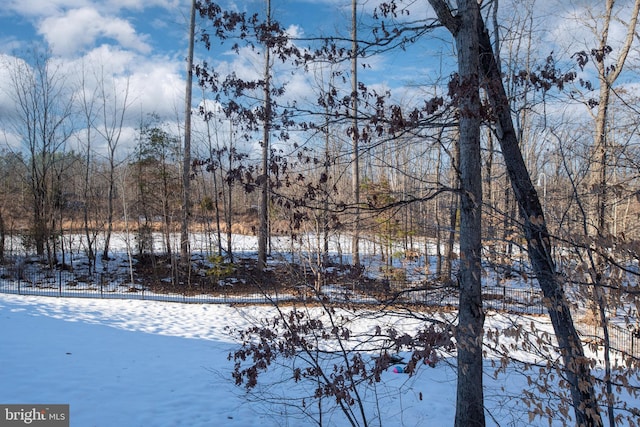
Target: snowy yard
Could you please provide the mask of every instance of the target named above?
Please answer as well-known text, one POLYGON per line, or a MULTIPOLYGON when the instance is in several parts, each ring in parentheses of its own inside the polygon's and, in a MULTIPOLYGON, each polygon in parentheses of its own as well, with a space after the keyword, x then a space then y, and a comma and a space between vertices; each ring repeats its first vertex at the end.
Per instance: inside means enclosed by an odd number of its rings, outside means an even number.
MULTIPOLYGON (((314 421, 300 413, 300 399, 289 405, 279 405, 289 398, 300 398, 291 381, 282 382, 277 368, 261 379, 268 385, 259 396, 245 394, 244 388, 234 386, 230 375, 234 365, 227 358, 228 352, 236 347, 224 327, 244 327, 260 318, 270 317, 272 309, 264 306, 236 308, 223 305, 205 305, 144 301, 73 299, 0 294, 0 326, 3 332, 0 348, 0 403, 70 403, 71 426, 285 426, 311 425, 314 421)), ((381 380, 365 397, 373 425, 406 426, 452 426, 455 410, 455 371, 450 358, 442 360, 435 368, 424 367, 413 377, 386 371, 381 380)), ((514 426, 530 425, 526 408, 518 397, 527 384, 523 375, 513 370, 495 380, 489 375, 485 376, 488 425, 514 426)), ((325 414, 324 425, 345 425, 340 413, 335 411, 325 414)), ((363 320, 353 328, 362 331, 375 327, 372 321, 363 320)), ((395 320, 380 318, 378 324, 395 320)), ((416 326, 407 323, 402 326, 410 329, 416 326)), ((546 421, 537 420, 538 425, 547 425, 546 421)), ((494 372, 487 363, 487 374, 494 372)), ((495 316, 496 322, 503 317, 495 316)))
MULTIPOLYGON (((291 363, 301 363, 300 359, 279 361, 259 377, 259 385, 251 392, 235 385, 232 376, 234 364, 227 356, 240 347, 236 337, 229 334, 229 328, 245 329, 275 315, 275 308, 267 305, 187 304, 167 301, 52 297, 0 293, 0 404, 69 404, 71 426, 83 427, 138 426, 254 426, 267 427, 318 425, 321 413, 323 426, 347 426, 344 415, 331 399, 324 398, 320 412, 313 397, 314 383, 292 381, 291 363)), ((510 356, 522 362, 506 365, 498 376, 493 375, 501 364, 500 354, 487 349, 484 380, 487 426, 548 426, 547 418, 530 419, 530 408, 523 399, 528 391, 551 409, 554 425, 562 425, 553 410, 561 393, 556 377, 542 375, 539 368, 532 364, 554 354, 527 350, 511 335, 502 333, 510 328, 538 329, 538 334, 530 338, 544 344, 553 334, 546 316, 510 315, 489 311, 486 318, 487 344, 495 337, 510 356), (550 380, 545 393, 527 378, 550 380)), ((362 384, 359 389, 368 423, 374 426, 453 426, 456 395, 455 356, 441 353, 441 359, 434 368, 423 366, 412 376, 389 369, 382 373, 381 381, 372 385, 362 384)), ((349 324, 353 339, 348 345, 357 345, 357 336, 372 335, 376 327, 392 326, 403 332, 413 333, 424 324, 420 319, 361 308, 344 314, 352 318, 349 324)), ((455 323, 455 312, 446 311, 431 315, 449 323, 455 323)), ((640 406, 640 400, 621 393, 619 397, 634 407, 640 406)), ((237 239, 244 250, 253 250, 251 239, 237 239)), ((371 349, 363 356, 369 363, 379 354, 371 349)))

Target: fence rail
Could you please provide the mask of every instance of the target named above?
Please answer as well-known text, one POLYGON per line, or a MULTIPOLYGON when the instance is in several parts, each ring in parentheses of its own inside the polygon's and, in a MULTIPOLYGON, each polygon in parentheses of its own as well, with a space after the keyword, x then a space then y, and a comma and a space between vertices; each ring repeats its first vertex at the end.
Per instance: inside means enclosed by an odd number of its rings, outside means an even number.
MULTIPOLYGON (((259 304, 277 302, 307 302, 318 296, 302 291, 278 292, 260 289, 248 292, 245 288, 238 290, 228 283, 223 286, 204 288, 196 284, 188 285, 173 285, 169 283, 164 287, 152 289, 140 284, 131 284, 121 275, 99 274, 81 277, 72 272, 63 270, 10 270, 4 267, 0 272, 0 293, 59 297, 149 300, 186 303, 259 304)), ((323 287, 323 295, 332 301, 365 304, 398 303, 429 307, 456 307, 458 303, 458 289, 454 287, 434 286, 423 283, 396 282, 385 293, 378 290, 370 293, 365 289, 355 286, 334 285, 323 287)), ((500 311, 534 315, 541 315, 545 313, 541 292, 534 288, 513 288, 501 286, 483 287, 483 303, 485 308, 500 311)), ((609 327, 611 349, 640 359, 640 328, 626 329, 612 323, 609 327)), ((602 329, 591 325, 583 334, 583 340, 595 350, 601 349, 604 339, 602 329)))
MULTIPOLYGON (((155 300, 177 302, 204 303, 267 303, 276 301, 307 301, 314 296, 308 292, 313 286, 298 285, 297 289, 277 292, 255 287, 249 292, 246 287, 237 290, 228 282, 216 287, 202 287, 196 280, 190 285, 172 284, 168 280, 166 285, 152 287, 128 281, 126 276, 115 274, 78 275, 73 272, 64 270, 31 270, 10 271, 6 269, 0 271, 0 292, 9 294, 89 298, 155 300)), ((392 302, 428 306, 457 306, 459 294, 457 288, 449 286, 436 286, 428 283, 403 281, 394 283, 387 290, 371 289, 361 285, 328 285, 322 288, 323 295, 336 302, 346 302, 362 304, 376 304, 392 302)), ((486 308, 503 311, 511 311, 526 314, 544 314, 541 293, 532 288, 513 288, 498 286, 483 287, 483 297, 486 308)))
MULTIPOLYGON (((607 325, 610 345, 611 350, 627 356, 631 356, 640 360, 640 327, 631 325, 627 328, 612 323, 607 325)), ((603 352, 605 340, 603 328, 598 325, 589 325, 585 330, 582 338, 584 342, 597 352, 603 352)))
POLYGON ((108 274, 97 274, 90 276, 78 276, 72 272, 61 270, 47 270, 45 271, 22 271, 16 275, 4 274, 0 275, 0 292, 10 294, 61 297, 111 299, 124 299, 153 300, 171 302, 196 303, 266 303, 275 299, 281 300, 286 297, 257 291, 253 293, 236 293, 231 286, 220 286, 216 289, 205 289, 196 284, 180 286, 169 283, 154 289, 144 285, 128 281, 122 275, 108 274))

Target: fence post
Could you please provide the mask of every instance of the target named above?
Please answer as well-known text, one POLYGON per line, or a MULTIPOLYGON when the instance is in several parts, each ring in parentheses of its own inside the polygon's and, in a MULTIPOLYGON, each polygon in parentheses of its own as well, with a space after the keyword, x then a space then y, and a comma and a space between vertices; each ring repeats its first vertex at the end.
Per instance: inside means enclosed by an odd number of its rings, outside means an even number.
POLYGON ((502 304, 503 305, 502 310, 505 311, 506 311, 506 286, 502 286, 503 291, 503 295, 502 304))

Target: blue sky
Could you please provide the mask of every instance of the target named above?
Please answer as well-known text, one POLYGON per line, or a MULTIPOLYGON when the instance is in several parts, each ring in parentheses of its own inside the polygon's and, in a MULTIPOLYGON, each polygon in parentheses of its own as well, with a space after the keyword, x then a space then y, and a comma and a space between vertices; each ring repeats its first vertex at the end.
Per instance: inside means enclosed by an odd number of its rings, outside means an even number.
MULTIPOLYGON (((57 55, 76 56, 93 47, 106 43, 151 54, 170 54, 184 48, 184 35, 190 4, 190 0, 124 0, 108 1, 86 0, 28 0, 24 1, 6 0, 0 6, 0 32, 1 48, 4 53, 9 53, 27 45, 33 41, 46 43, 57 55)), ((344 16, 333 0, 319 1, 288 1, 273 2, 273 17, 289 25, 295 24, 307 28, 309 33, 316 33, 318 29, 324 30, 344 26, 340 21, 344 16)), ((264 9, 264 1, 247 1, 236 4, 229 3, 231 8, 251 11, 264 9)))
MULTIPOLYGON (((135 139, 135 128, 142 114, 157 113, 166 120, 173 120, 181 114, 186 62, 188 16, 191 4, 190 0, 5 0, 0 5, 0 53, 3 65, 12 64, 20 58, 27 58, 35 45, 39 50, 49 49, 53 58, 65 69, 65 79, 71 83, 79 81, 82 68, 90 75, 108 75, 114 95, 117 91, 122 101, 127 90, 129 120, 124 139, 131 141, 135 139)), ((0 70, 0 96, 0 109, 10 108, 11 100, 6 86, 9 70, 4 65, 0 70)), ((304 16, 329 16, 326 4, 306 4, 295 2, 285 10, 293 14, 304 7, 324 12, 299 15, 304 16)), ((19 137, 5 128, 2 132, 8 145, 17 145, 19 137)), ((262 1, 255 4, 240 3, 246 6, 260 5, 262 1)), ((96 80, 94 86, 100 86, 96 80)))
MULTIPOLYGON (((44 45, 51 49, 54 55, 69 58, 78 57, 102 45, 107 44, 116 48, 150 56, 178 57, 186 47, 186 29, 190 4, 190 0, 122 0, 108 1, 86 0, 7 0, 0 4, 0 52, 7 54, 19 53, 33 43, 44 45)), ((348 31, 348 10, 342 11, 335 0, 299 1, 273 1, 273 17, 288 26, 296 26, 309 35, 317 35, 341 29, 348 31)), ((247 1, 234 4, 230 3, 230 7, 240 10, 255 11, 264 9, 264 1, 247 1)), ((199 19, 201 25, 206 23, 199 19)))
MULTIPOLYGON (((101 48, 116 53, 129 53, 144 67, 145 60, 179 62, 185 57, 186 41, 186 30, 190 0, 118 0, 106 1, 84 0, 6 0, 0 4, 0 53, 18 56, 35 43, 52 51, 53 55, 69 60, 81 58, 101 48)), ((272 5, 273 17, 296 31, 299 35, 307 37, 341 33, 344 37, 349 35, 350 1, 324 0, 295 1, 291 0, 273 0, 272 5)), ((229 3, 232 8, 251 11, 264 10, 264 0, 229 3)), ((399 57, 410 67, 415 67, 411 60, 416 59, 414 55, 396 54, 390 57, 394 65, 400 64, 399 57)), ((368 17, 376 3, 362 2, 360 9, 361 16, 368 17)), ((413 7, 415 15, 425 16, 429 13, 426 0, 418 7, 413 7)), ((370 35, 370 29, 364 28, 360 31, 362 36, 370 35)), ((385 68, 385 73, 388 77, 392 70, 385 68)), ((379 60, 369 62, 375 67, 379 60)), ((183 64, 174 63, 179 70, 183 64)), ((200 19, 199 24, 207 24, 200 19)))
MULTIPOLYGON (((35 46, 42 50, 48 48, 56 61, 66 70, 68 82, 79 81, 82 69, 89 70, 89 74, 109 75, 115 92, 119 91, 122 100, 125 83, 128 94, 130 120, 126 137, 130 140, 135 139, 135 126, 139 121, 140 114, 153 112, 168 120, 173 120, 181 114, 184 86, 188 15, 191 2, 187 0, 5 0, 0 5, 0 52, 4 63, 29 56, 29 51, 35 46)), ((338 0, 272 0, 272 16, 301 38, 332 34, 349 35, 351 2, 338 0)), ((427 63, 432 61, 423 50, 414 50, 366 60, 371 68, 359 72, 362 80, 381 91, 407 82, 412 83, 422 74, 426 75, 427 63)), ((206 58, 210 62, 220 62, 219 66, 249 75, 262 69, 261 60, 248 51, 239 56, 217 49, 213 52, 204 52, 201 46, 197 46, 196 61, 206 58)), ((285 77, 288 81, 288 95, 298 100, 308 92, 310 82, 302 76, 285 77)), ((229 7, 252 12, 264 10, 265 1, 228 2, 229 7)), ((376 3, 361 2, 359 14, 366 18, 376 3)), ((416 15, 425 16, 429 12, 426 0, 413 8, 416 15)), ((15 144, 19 136, 5 132, 5 143, 15 144)), ((0 94, 0 108, 8 102, 5 95, 0 94)), ((369 36, 371 29, 361 28, 361 36, 369 36)), ((8 79, 0 66, 0 83, 8 79)), ((198 19, 199 25, 206 25, 205 21, 198 19)), ((194 92, 198 97, 200 93, 197 87, 194 92)))
MULTIPOLYGON (((183 100, 189 0, 4 0, 0 5, 0 57, 5 64, 25 55, 35 45, 48 49, 68 74, 69 82, 77 81, 82 67, 109 74, 115 92, 127 90, 130 116, 126 138, 135 140, 135 128, 141 114, 153 112, 174 123, 181 113, 183 100)), ((455 68, 455 55, 450 36, 443 31, 432 38, 425 38, 407 51, 399 50, 364 61, 372 68, 358 72, 360 79, 380 92, 392 88, 397 101, 407 104, 421 101, 438 78, 447 78, 455 68)), ((557 56, 568 58, 576 51, 590 47, 588 26, 582 21, 587 4, 602 9, 598 0, 587 0, 569 5, 559 0, 513 0, 513 5, 500 1, 502 26, 521 25, 531 13, 536 29, 532 47, 539 52, 537 58, 545 58, 553 49, 557 56)), ((303 37, 332 34, 348 36, 351 0, 272 0, 273 17, 283 23, 291 32, 303 37)), ((262 69, 260 60, 247 51, 239 56, 222 51, 204 52, 199 48, 195 60, 204 59, 240 73, 254 74, 262 69)), ((309 95, 309 77, 283 75, 289 81, 288 93, 294 100, 309 95)), ((411 5, 411 19, 423 19, 434 16, 426 0, 404 2, 411 5)), ((226 3, 237 10, 264 10, 264 0, 232 1, 226 3)), ((367 18, 379 1, 359 1, 361 17, 367 18)), ((6 88, 0 88, 0 109, 8 107, 6 88)), ((18 137, 3 129, 6 144, 15 144, 18 137)), ((371 29, 365 23, 359 31, 362 37, 369 36, 371 29)), ((7 81, 6 69, 0 68, 0 86, 7 81)), ((621 1, 620 16, 624 18, 624 9, 631 1, 621 1)), ((619 39, 622 34, 618 34, 615 22, 611 34, 619 39)), ((196 97, 201 94, 196 87, 196 97)))

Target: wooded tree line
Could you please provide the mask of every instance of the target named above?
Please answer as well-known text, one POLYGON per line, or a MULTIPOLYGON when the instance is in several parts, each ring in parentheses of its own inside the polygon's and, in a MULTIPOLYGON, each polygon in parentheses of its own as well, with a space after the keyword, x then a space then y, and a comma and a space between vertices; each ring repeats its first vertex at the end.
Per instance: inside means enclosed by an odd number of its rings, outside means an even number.
MULTIPOLYGON (((67 262, 64 236, 81 231, 89 259, 108 258, 111 232, 128 226, 136 231, 139 253, 155 251, 178 255, 172 235, 188 220, 188 232, 205 231, 213 237, 208 251, 232 258, 232 231, 259 235, 260 262, 267 265, 268 238, 279 233, 296 237, 311 232, 323 237, 317 249, 320 268, 328 259, 328 240, 353 235, 355 246, 342 249, 353 257, 344 260, 359 265, 359 238, 374 241, 385 261, 415 253, 436 257, 429 278, 461 287, 459 340, 459 426, 483 424, 482 387, 482 315, 481 279, 489 268, 496 280, 536 277, 544 292, 559 341, 578 424, 602 425, 592 377, 573 324, 563 289, 577 290, 585 299, 605 331, 608 319, 631 306, 638 310, 637 289, 640 200, 640 155, 637 131, 638 101, 632 85, 638 63, 636 19, 640 2, 607 2, 590 6, 591 14, 580 23, 594 44, 587 46, 570 45, 564 52, 547 52, 538 43, 536 1, 503 4, 460 0, 453 9, 448 2, 429 0, 434 13, 413 17, 411 2, 393 1, 365 10, 354 0, 349 33, 299 37, 280 24, 270 5, 254 14, 232 11, 208 1, 193 3, 200 16, 193 77, 202 95, 191 114, 199 123, 191 132, 187 153, 181 126, 153 115, 141 116, 133 134, 125 132, 133 104, 123 76, 111 76, 90 64, 73 84, 47 53, 39 52, 7 65, 11 78, 4 86, 17 108, 4 116, 5 126, 20 137, 20 146, 8 146, 1 154, 0 239, 19 235, 25 245, 52 265, 67 262), (413 92, 398 97, 393 89, 381 89, 365 70, 384 52, 415 49, 446 38, 446 30, 452 35, 457 65, 438 76, 419 76, 413 92), (221 62, 217 56, 230 50, 262 71, 243 76, 221 62), (307 84, 305 97, 290 97, 291 79, 307 84), (151 232, 162 231, 164 247, 153 249, 151 232), (185 172, 190 185, 185 198, 185 172)), ((613 373, 607 359, 607 409, 614 420, 613 373)), ((1 243, 2 255, 13 248, 1 243)))

